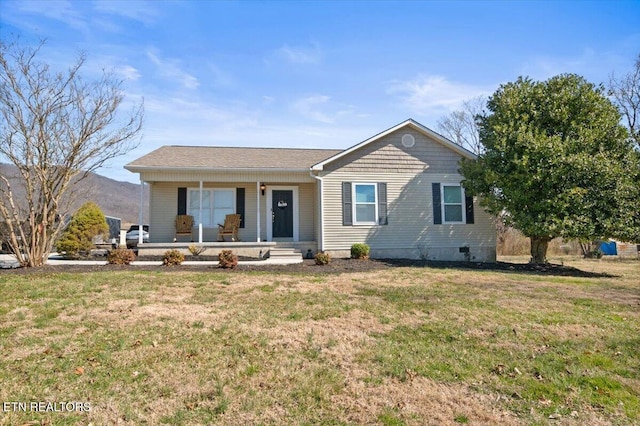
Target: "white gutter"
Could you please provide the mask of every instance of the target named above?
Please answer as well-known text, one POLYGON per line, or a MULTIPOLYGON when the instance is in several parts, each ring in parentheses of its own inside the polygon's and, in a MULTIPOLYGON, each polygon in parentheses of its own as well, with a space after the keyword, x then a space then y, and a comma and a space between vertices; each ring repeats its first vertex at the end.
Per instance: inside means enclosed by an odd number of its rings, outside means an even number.
POLYGON ((319 181, 320 185, 319 194, 320 205, 319 208, 320 230, 320 252, 324 251, 325 243, 324 245, 325 237, 325 231, 323 209, 323 178, 319 176, 313 174, 313 170, 308 170, 311 177, 319 181))
POLYGON ((269 172, 305 172, 309 170, 309 168, 258 168, 244 167, 240 168, 232 167, 209 167, 205 166, 193 167, 173 167, 147 166, 125 165, 124 168, 129 171, 134 173, 138 173, 146 171, 159 171, 166 172, 170 171, 189 172, 269 172))

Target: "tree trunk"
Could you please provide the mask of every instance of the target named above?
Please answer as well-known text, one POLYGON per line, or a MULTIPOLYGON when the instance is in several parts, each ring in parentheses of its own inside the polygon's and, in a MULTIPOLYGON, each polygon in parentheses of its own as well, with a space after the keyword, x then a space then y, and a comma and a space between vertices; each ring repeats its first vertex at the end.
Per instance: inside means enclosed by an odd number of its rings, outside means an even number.
POLYGON ((530 237, 531 241, 531 263, 536 264, 543 264, 547 263, 546 255, 550 238, 546 237, 534 237, 530 237))

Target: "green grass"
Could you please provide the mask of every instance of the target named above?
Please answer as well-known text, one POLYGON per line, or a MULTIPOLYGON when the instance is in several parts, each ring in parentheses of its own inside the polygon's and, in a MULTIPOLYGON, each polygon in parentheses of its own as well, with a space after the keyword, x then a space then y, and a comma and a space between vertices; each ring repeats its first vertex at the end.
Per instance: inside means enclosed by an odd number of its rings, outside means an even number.
POLYGON ((640 313, 638 309, 640 262, 578 261, 571 265, 590 272, 607 272, 609 276, 590 278, 406 267, 368 273, 314 276, 301 274, 235 273, 127 270, 91 273, 0 275, 0 401, 89 402, 91 412, 0 412, 0 424, 50 423, 55 425, 132 423, 137 424, 353 424, 416 425, 427 423, 490 424, 502 422, 496 413, 505 412, 527 424, 545 424, 552 415, 582 423, 626 424, 640 423, 640 313))

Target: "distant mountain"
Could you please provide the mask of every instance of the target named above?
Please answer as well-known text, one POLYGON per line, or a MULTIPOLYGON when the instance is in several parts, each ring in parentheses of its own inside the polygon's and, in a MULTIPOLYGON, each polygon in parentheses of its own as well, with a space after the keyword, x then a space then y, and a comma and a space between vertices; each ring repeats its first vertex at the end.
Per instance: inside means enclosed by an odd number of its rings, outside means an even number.
MULTIPOLYGON (((138 223, 139 219, 140 191, 140 185, 128 182, 119 181, 93 173, 71 186, 71 191, 77 191, 78 196, 73 208, 74 210, 87 201, 92 201, 99 205, 105 215, 121 218, 123 226, 134 223, 138 223)), ((9 178, 17 176, 17 170, 14 165, 0 163, 0 174, 9 178)), ((149 188, 146 186, 143 203, 144 223, 148 223, 149 197, 149 188)), ((21 186, 13 184, 13 189, 17 200, 24 199, 24 191, 21 186)))

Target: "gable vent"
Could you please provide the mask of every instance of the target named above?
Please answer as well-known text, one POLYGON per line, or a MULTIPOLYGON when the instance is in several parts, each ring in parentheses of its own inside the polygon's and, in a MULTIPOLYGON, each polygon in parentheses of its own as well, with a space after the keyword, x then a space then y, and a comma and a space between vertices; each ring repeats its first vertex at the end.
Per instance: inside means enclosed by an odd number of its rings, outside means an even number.
POLYGON ((402 137, 401 141, 403 146, 407 148, 410 148, 414 146, 415 144, 415 139, 413 135, 409 134, 404 134, 402 137))

